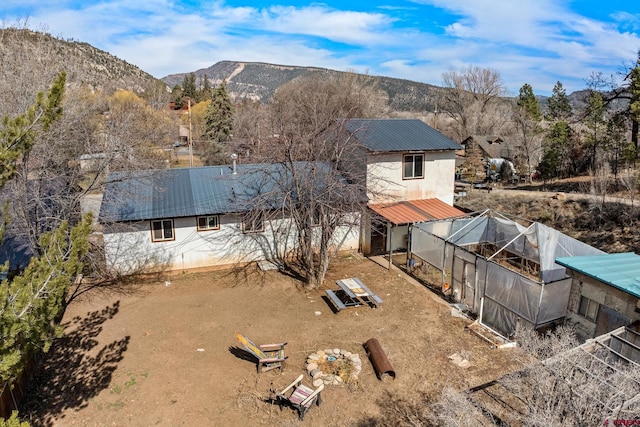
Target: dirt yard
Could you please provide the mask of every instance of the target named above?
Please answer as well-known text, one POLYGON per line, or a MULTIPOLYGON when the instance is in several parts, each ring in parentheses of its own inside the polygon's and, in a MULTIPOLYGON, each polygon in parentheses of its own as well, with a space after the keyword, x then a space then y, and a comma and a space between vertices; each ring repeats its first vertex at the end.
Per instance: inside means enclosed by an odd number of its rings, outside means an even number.
MULTIPOLYGON (((154 283, 140 284, 119 293, 94 292, 73 303, 64 317, 65 336, 57 341, 43 360, 35 379, 36 386, 20 412, 35 426, 191 426, 298 425, 296 412, 286 407, 282 413, 278 407, 267 402, 270 385, 282 388, 305 371, 306 356, 318 350, 337 347, 362 355, 363 367, 357 383, 337 386, 328 385, 322 393, 323 405, 310 409, 304 421, 305 426, 366 426, 396 399, 414 401, 424 394, 436 396, 445 384, 461 389, 476 386, 499 376, 511 368, 512 349, 493 349, 484 341, 463 329, 469 320, 451 316, 451 308, 431 292, 396 269, 389 270, 358 255, 340 257, 330 270, 326 283, 328 288, 336 289, 335 279, 357 276, 384 301, 380 308, 358 307, 335 314, 323 297, 324 291, 306 293, 298 289, 294 280, 275 271, 263 273, 256 270, 240 277, 227 271, 187 273, 166 277, 154 283), (236 356, 236 331, 259 343, 287 341, 288 362, 283 373, 273 371, 257 374, 254 362, 236 356), (378 338, 395 370, 397 379, 378 380, 362 346, 370 338, 378 338), (467 352, 471 366, 465 370, 451 363, 447 357, 459 351, 467 352)), ((306 374, 304 382, 311 386, 311 378, 306 374)))

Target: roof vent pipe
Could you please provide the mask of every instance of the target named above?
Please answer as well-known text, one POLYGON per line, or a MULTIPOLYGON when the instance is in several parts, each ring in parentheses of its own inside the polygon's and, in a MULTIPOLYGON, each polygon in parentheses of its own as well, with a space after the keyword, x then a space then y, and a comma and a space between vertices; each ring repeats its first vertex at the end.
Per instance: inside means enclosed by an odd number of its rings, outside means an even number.
POLYGON ((237 162, 238 156, 236 153, 232 153, 234 154, 231 154, 232 164, 232 174, 237 174, 237 162))

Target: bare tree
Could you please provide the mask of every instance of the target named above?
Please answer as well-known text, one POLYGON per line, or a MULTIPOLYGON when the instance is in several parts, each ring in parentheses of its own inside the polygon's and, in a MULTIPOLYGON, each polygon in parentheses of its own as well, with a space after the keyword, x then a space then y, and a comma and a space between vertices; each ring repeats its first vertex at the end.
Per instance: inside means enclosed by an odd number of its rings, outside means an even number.
POLYGON ((514 349, 514 371, 500 378, 467 390, 457 390, 446 386, 439 395, 432 398, 426 397, 408 402, 391 395, 385 399, 381 417, 366 420, 361 426, 444 426, 459 427, 509 425, 535 427, 568 425, 575 426, 591 426, 614 425, 614 420, 636 420, 640 406, 640 364, 617 356, 606 344, 596 341, 580 345, 571 328, 562 326, 551 332, 544 333, 518 326, 517 331, 518 349, 514 349))
POLYGON ((458 141, 475 134, 489 134, 497 130, 497 124, 505 124, 499 118, 504 118, 504 106, 499 97, 506 95, 506 90, 498 70, 487 68, 482 68, 471 65, 459 71, 452 69, 442 74, 444 89, 441 104, 442 109, 456 124, 454 131, 458 141))
POLYGON ((355 159, 362 159, 361 147, 344 129, 341 119, 356 117, 365 117, 373 111, 372 103, 375 92, 360 86, 357 79, 349 75, 340 79, 311 77, 294 81, 280 88, 270 108, 271 126, 268 134, 276 136, 268 143, 261 146, 258 154, 263 162, 281 166, 273 171, 270 182, 251 200, 253 218, 261 216, 287 218, 289 226, 281 231, 281 236, 295 235, 296 246, 281 256, 281 262, 303 278, 306 288, 316 288, 322 283, 331 260, 341 243, 344 233, 358 229, 360 215, 366 204, 366 191, 362 168, 349 167, 355 159), (283 201, 277 210, 271 205, 276 198, 283 201), (272 188, 271 193, 264 188, 272 188))

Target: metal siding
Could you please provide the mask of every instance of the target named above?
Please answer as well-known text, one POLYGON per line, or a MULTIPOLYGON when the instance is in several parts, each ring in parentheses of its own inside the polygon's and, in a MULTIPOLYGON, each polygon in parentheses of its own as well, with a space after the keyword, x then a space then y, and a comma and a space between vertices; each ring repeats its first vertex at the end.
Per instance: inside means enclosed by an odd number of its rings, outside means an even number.
POLYGON ((407 151, 425 151, 456 150, 461 149, 461 146, 441 133, 420 120, 416 119, 348 119, 345 124, 347 130, 355 135, 357 139, 371 151, 380 152, 407 151))

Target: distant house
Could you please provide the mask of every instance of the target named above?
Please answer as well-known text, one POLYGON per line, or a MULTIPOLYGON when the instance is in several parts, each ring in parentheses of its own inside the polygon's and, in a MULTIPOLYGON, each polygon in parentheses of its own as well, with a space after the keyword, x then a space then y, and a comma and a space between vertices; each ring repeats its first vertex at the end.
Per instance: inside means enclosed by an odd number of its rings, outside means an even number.
MULTIPOLYGON (((104 224, 104 240, 105 256, 108 267, 123 274, 159 267, 172 270, 231 265, 238 263, 276 259, 297 244, 290 221, 282 212, 282 194, 272 180, 286 176, 282 166, 277 164, 222 166, 112 173, 108 178, 99 217, 100 223, 104 224), (257 216, 254 211, 256 199, 263 194, 264 209, 257 216)), ((336 249, 346 250, 357 249, 359 242, 359 224, 356 219, 354 223, 338 227, 335 243, 336 249)), ((309 164, 306 168, 322 167, 321 164, 309 164)))
POLYGON ((515 172, 514 163, 519 151, 519 145, 507 142, 502 138, 498 136, 486 135, 471 135, 461 142, 466 151, 473 145, 478 147, 487 169, 487 176, 490 177, 494 174, 498 173, 502 165, 506 160, 510 165, 511 169, 515 172))
POLYGON ((622 326, 627 326, 636 321, 640 321, 640 256, 633 253, 617 253, 600 255, 568 257, 556 259, 556 263, 565 267, 572 278, 572 290, 568 308, 568 320, 575 325, 578 336, 584 340, 608 333, 622 326))
POLYGON ((366 176, 367 194, 373 220, 363 224, 362 251, 367 254, 407 248, 408 224, 464 214, 452 207, 454 199, 455 153, 461 146, 419 119, 351 119, 344 122, 345 129, 361 144, 358 167, 362 168, 361 176, 366 176))

